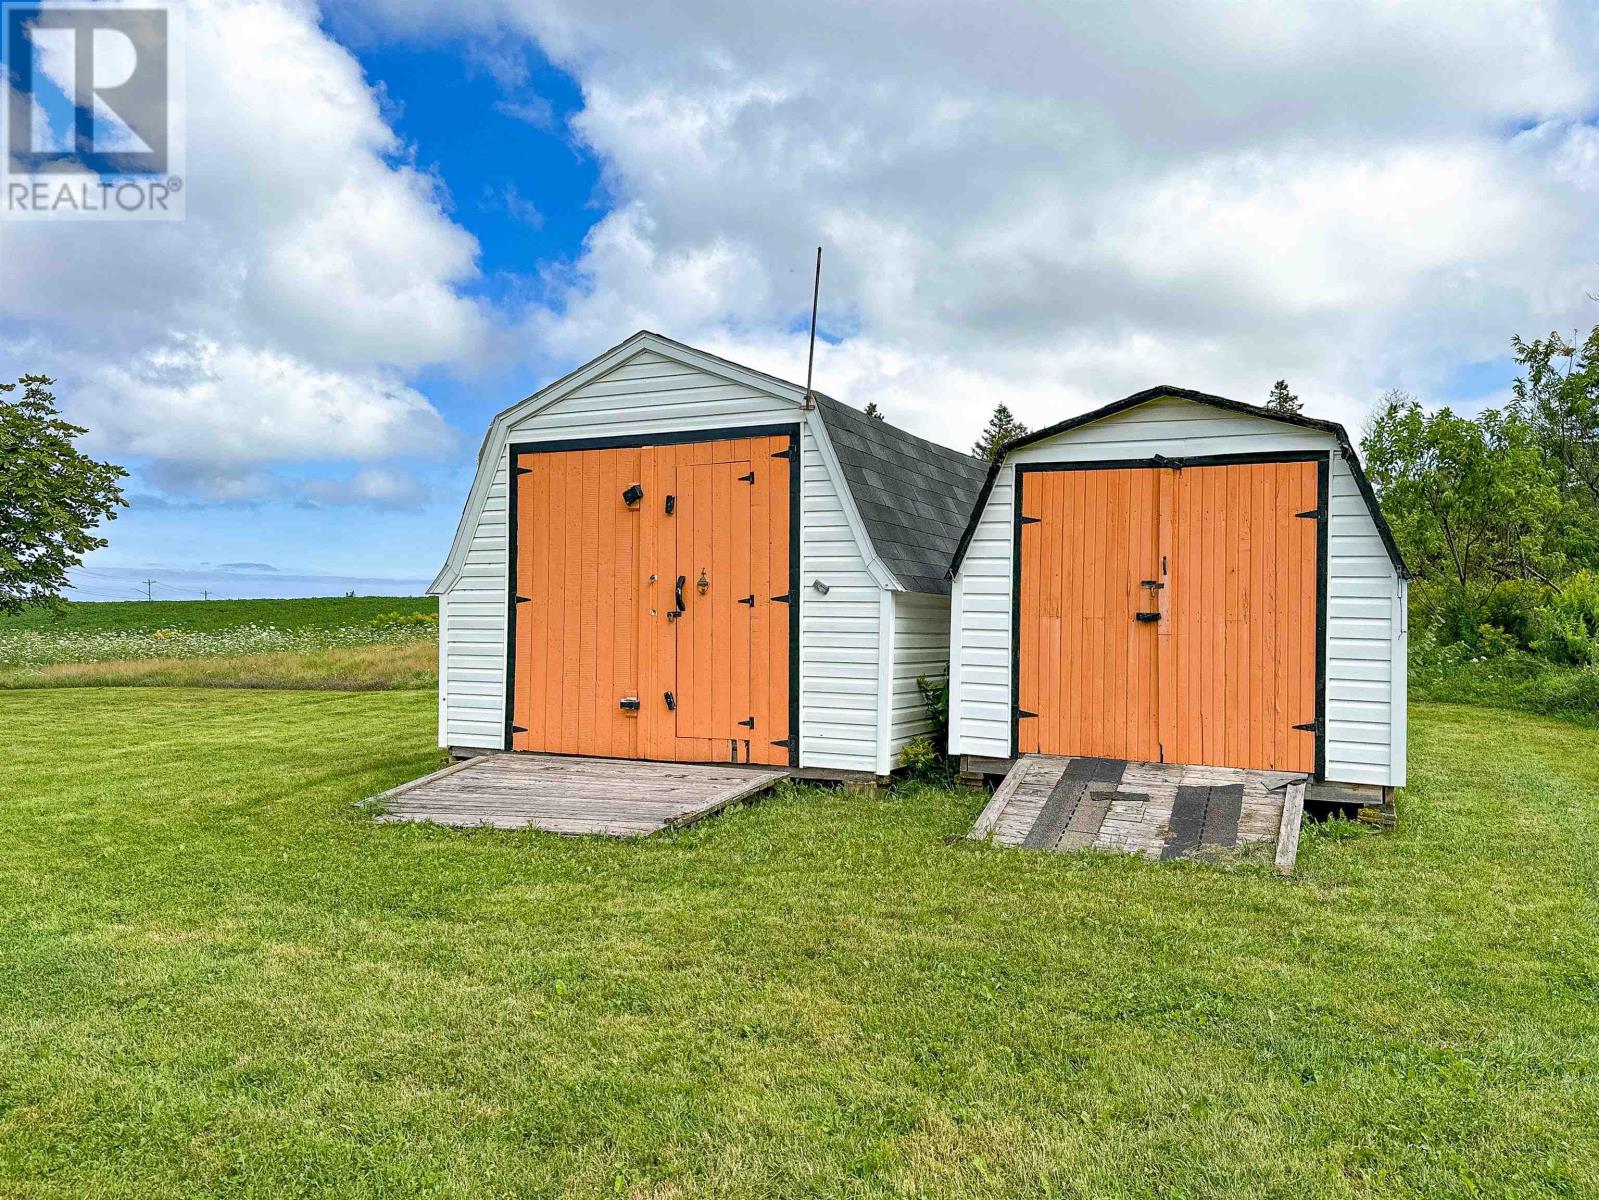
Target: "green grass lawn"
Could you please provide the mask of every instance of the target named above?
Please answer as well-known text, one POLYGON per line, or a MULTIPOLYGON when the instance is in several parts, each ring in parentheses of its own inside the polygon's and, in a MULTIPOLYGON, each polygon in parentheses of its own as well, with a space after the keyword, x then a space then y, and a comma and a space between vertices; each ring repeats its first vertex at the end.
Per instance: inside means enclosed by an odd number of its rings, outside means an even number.
POLYGON ((150 688, 0 693, 0 733, 7 747, 0 875, 0 1194, 22 1196, 1137 1196, 1589 1196, 1599 1192, 1599 731, 1528 715, 1429 705, 1412 712, 1411 779, 1395 834, 1344 825, 1306 834, 1296 877, 1099 855, 1053 856, 960 843, 983 798, 913 787, 879 798, 795 788, 672 835, 634 843, 376 824, 351 803, 436 765, 432 692, 298 693, 150 688))

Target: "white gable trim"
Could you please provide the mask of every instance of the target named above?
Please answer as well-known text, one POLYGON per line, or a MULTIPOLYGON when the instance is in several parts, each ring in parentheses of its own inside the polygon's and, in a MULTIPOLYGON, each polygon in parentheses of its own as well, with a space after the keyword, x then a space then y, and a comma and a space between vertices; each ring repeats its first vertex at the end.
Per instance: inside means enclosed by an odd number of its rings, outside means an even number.
POLYGON ((596 358, 495 416, 479 451, 476 474, 443 567, 427 589, 429 595, 445 594, 459 577, 498 464, 505 453, 511 427, 550 409, 571 393, 620 366, 644 350, 793 404, 808 427, 826 470, 832 478, 850 528, 871 576, 886 590, 904 590, 902 585, 879 557, 864 524, 818 410, 805 407, 805 389, 695 349, 643 329, 596 358))

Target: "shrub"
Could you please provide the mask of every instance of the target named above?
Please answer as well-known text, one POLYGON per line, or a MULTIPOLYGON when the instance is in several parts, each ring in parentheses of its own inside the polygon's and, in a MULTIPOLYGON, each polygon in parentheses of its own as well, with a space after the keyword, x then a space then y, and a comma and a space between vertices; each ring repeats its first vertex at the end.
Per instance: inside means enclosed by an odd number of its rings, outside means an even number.
POLYGON ((1477 648, 1483 657, 1498 658, 1514 653, 1521 648, 1515 635, 1491 623, 1485 623, 1479 626, 1477 638, 1477 648))
POLYGON ((932 680, 924 676, 917 677, 917 686, 925 711, 935 726, 931 739, 936 750, 941 756, 948 744, 948 717, 949 695, 948 679, 947 674, 940 679, 932 680))
POLYGON ((1573 575, 1534 612, 1532 618, 1532 645, 1539 653, 1553 662, 1574 665, 1599 664, 1599 574, 1585 570, 1573 575))
POLYGON ((1511 635, 1519 648, 1528 649, 1532 647, 1534 639, 1533 625, 1537 609, 1548 602, 1553 589, 1537 581, 1513 579, 1504 581, 1488 591, 1481 607, 1481 617, 1483 623, 1511 635))
POLYGON ((911 777, 923 779, 930 778, 940 773, 941 759, 931 739, 927 737, 919 737, 911 740, 902 749, 899 756, 899 766, 905 769, 911 777))

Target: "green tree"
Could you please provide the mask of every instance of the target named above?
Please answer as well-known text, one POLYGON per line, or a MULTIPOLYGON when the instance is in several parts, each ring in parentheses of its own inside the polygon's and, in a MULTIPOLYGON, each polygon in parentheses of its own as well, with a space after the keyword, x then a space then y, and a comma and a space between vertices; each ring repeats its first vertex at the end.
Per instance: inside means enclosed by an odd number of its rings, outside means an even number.
POLYGON ((1552 332, 1547 338, 1526 341, 1517 335, 1511 339, 1516 360, 1524 374, 1514 382, 1515 408, 1529 419, 1541 446, 1558 465, 1564 488, 1582 493, 1590 503, 1599 504, 1599 326, 1595 326, 1581 346, 1552 332))
POLYGON ((866 416, 879 420, 885 420, 884 414, 881 411, 875 401, 869 401, 864 410, 866 416))
POLYGON ((13 384, 0 384, 0 612, 16 613, 26 606, 58 602, 69 568, 80 564, 84 553, 107 544, 91 532, 104 520, 115 519, 115 508, 126 505, 118 481, 127 474, 120 467, 88 458, 73 443, 86 430, 60 419, 50 387, 54 381, 42 375, 26 375, 13 384), (21 398, 10 399, 19 386, 21 398))
POLYGON ((974 456, 991 462, 995 460, 1006 443, 1028 433, 1028 428, 1014 417, 1006 404, 1000 402, 995 408, 987 425, 971 451, 974 456))
POLYGON ((1562 508, 1556 476, 1546 464, 1529 423, 1519 413, 1488 410, 1475 420, 1457 415, 1447 407, 1428 413, 1415 398, 1401 392, 1389 392, 1361 445, 1367 469, 1406 559, 1423 575, 1446 579, 1464 602, 1472 587, 1513 578, 1548 580, 1564 563, 1548 535, 1562 508))
POLYGON ((1272 385, 1265 407, 1272 411, 1297 415, 1302 409, 1302 403, 1299 397, 1290 391, 1285 380, 1280 379, 1272 385))

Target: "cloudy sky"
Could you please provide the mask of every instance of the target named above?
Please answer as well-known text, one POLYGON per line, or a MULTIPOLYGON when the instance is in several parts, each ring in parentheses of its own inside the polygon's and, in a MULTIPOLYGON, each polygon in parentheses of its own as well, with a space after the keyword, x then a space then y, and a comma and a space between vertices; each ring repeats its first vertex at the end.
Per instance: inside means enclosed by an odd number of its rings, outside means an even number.
POLYGON ((129 465, 131 509, 113 525, 87 586, 117 592, 122 567, 183 580, 233 561, 287 573, 427 579, 442 559, 489 416, 643 326, 789 377, 802 374, 813 247, 826 246, 818 386, 923 434, 964 448, 1000 399, 1031 424, 1047 423, 1162 381, 1258 402, 1284 376, 1313 413, 1357 425, 1375 398, 1393 386, 1469 410, 1501 399, 1514 375, 1509 336, 1590 326, 1599 316, 1599 80, 1599 7, 1525 4, 877 5, 460 0, 448 6, 401 1, 191 0, 187 22, 187 219, 180 223, 0 224, 0 378, 45 371, 96 452, 129 465))

